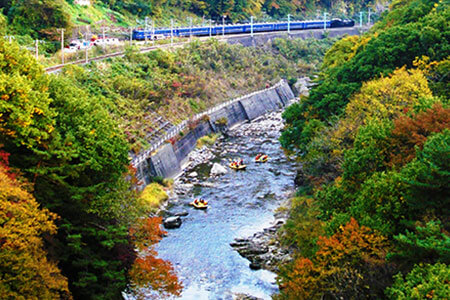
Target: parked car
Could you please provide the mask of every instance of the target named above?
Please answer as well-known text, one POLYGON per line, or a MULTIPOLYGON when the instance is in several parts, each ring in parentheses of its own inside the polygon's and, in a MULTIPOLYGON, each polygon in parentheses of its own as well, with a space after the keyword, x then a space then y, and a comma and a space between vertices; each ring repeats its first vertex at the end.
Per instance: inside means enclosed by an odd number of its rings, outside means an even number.
POLYGON ((93 43, 89 41, 81 40, 72 40, 66 48, 65 51, 69 53, 72 53, 77 51, 80 50, 92 47, 93 45, 93 43))
POLYGON ((102 38, 98 38, 93 41, 93 44, 96 46, 104 46, 119 45, 120 43, 119 39, 118 38, 114 38, 106 37, 104 39, 102 38))

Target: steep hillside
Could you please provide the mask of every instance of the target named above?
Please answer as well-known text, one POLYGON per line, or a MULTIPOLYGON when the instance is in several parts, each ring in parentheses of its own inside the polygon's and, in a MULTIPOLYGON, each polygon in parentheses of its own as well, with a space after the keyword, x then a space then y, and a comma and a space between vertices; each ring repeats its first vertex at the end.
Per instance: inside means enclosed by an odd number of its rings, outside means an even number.
POLYGON ((285 244, 296 249, 295 261, 281 269, 279 280, 282 290, 276 299, 321 299, 327 297, 335 299, 445 299, 450 297, 449 285, 450 241, 449 187, 450 111, 449 103, 450 7, 447 0, 397 0, 392 3, 391 12, 363 37, 347 37, 333 45, 325 57, 322 69, 309 96, 288 108, 283 115, 287 124, 281 138, 283 146, 296 154, 303 163, 296 180, 300 187, 298 197, 294 199, 290 219, 284 227, 283 238, 285 244))
POLYGON ((387 1, 383 0, 369 0, 365 1, 349 0, 338 0, 334 1, 322 0, 318 1, 312 0, 292 1, 276 0, 245 0, 228 2, 213 0, 205 1, 195 0, 191 1, 169 0, 148 1, 144 0, 91 0, 91 6, 87 7, 76 4, 74 0, 0 0, 0 7, 8 20, 10 34, 55 40, 59 37, 58 28, 65 28, 68 32, 77 26, 88 25, 95 27, 103 26, 116 27, 142 26, 145 16, 156 22, 157 26, 169 26, 173 17, 177 26, 187 26, 192 18, 193 24, 199 25, 210 19, 221 24, 223 15, 227 23, 248 20, 253 16, 262 21, 274 19, 285 19, 289 13, 295 18, 300 19, 322 17, 322 11, 327 11, 329 16, 342 17, 351 17, 370 6, 374 12, 382 9, 387 1))

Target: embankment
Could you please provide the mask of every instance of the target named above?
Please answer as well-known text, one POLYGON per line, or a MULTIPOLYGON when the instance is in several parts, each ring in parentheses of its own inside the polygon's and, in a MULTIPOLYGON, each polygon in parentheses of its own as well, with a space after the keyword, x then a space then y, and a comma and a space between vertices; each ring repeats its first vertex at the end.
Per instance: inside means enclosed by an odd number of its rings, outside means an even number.
POLYGON ((206 112, 197 115, 191 120, 190 124, 195 124, 195 127, 182 136, 180 134, 187 126, 189 122, 184 122, 177 127, 177 130, 169 133, 156 145, 150 150, 145 151, 132 162, 137 171, 137 177, 145 184, 149 183, 151 177, 160 176, 165 178, 174 177, 181 172, 181 165, 188 155, 195 147, 198 139, 208 134, 219 132, 219 128, 217 128, 216 121, 221 119, 227 121, 227 127, 240 123, 252 120, 271 111, 279 109, 287 105, 290 100, 294 98, 294 94, 286 81, 282 80, 277 84, 272 87, 230 101, 213 108, 206 112))

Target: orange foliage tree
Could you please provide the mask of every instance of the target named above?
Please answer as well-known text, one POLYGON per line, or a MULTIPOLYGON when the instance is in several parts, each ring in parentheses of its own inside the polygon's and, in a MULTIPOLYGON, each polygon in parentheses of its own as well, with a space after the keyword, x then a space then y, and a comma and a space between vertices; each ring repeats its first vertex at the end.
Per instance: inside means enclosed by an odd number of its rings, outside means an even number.
POLYGON ((46 252, 43 247, 42 233, 51 234, 57 233, 54 221, 57 216, 46 209, 40 209, 38 204, 30 193, 26 191, 24 186, 10 176, 4 167, 0 166, 0 266, 1 270, 0 283, 0 299, 71 299, 67 279, 63 276, 55 263, 48 260, 46 252))
POLYGON ((440 102, 433 104, 433 107, 427 110, 410 116, 404 115, 394 121, 394 128, 392 132, 391 144, 394 146, 390 156, 390 164, 394 165, 401 166, 411 161, 415 157, 416 151, 416 146, 421 150, 429 135, 443 131, 446 128, 450 127, 450 108, 444 108, 440 102))
POLYGON ((143 291, 144 288, 149 288, 156 293, 151 294, 155 298, 166 297, 172 294, 179 296, 182 288, 170 262, 168 262, 156 257, 157 253, 154 249, 154 245, 160 241, 162 237, 166 232, 161 229, 161 217, 150 217, 140 221, 135 227, 130 229, 130 233, 139 252, 139 256, 135 261, 129 274, 131 278, 131 288, 138 298, 145 298, 151 296, 143 291))
POLYGON ((319 248, 312 260, 301 257, 296 259, 293 264, 281 273, 279 280, 282 291, 278 299, 314 299, 326 294, 333 295, 336 299, 365 298, 370 295, 375 298, 383 296, 383 277, 390 278, 385 274, 389 271, 385 263, 385 257, 389 246, 386 238, 368 227, 361 226, 352 218, 347 224, 339 228, 338 232, 329 237, 320 236, 317 243, 319 248), (379 288, 374 284, 381 284, 379 288))

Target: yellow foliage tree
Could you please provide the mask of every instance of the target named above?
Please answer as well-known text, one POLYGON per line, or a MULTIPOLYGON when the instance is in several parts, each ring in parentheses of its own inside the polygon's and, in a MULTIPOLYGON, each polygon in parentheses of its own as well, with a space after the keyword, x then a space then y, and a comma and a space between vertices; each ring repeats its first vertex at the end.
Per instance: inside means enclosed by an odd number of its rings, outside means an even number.
POLYGON ((56 234, 56 227, 53 222, 57 216, 46 209, 40 209, 38 204, 30 193, 25 190, 24 186, 7 173, 4 167, 0 165, 0 266, 1 270, 0 283, 0 299, 71 299, 66 278, 62 276, 56 264, 48 260, 43 245, 42 234, 56 234))
POLYGON ((364 40, 358 36, 348 36, 336 42, 327 52, 324 58, 322 66, 323 69, 332 68, 341 65, 353 57, 360 46, 362 46, 366 44, 370 38, 364 38, 364 40))
POLYGON ((344 118, 340 121, 337 129, 334 135, 338 140, 343 140, 348 137, 351 142, 358 131, 359 126, 365 125, 374 120, 394 119, 401 115, 406 109, 410 108, 419 103, 419 99, 432 97, 432 93, 430 89, 426 78, 422 71, 417 69, 407 70, 403 67, 394 71, 390 76, 377 79, 364 83, 359 93, 353 96, 346 108, 344 118))

